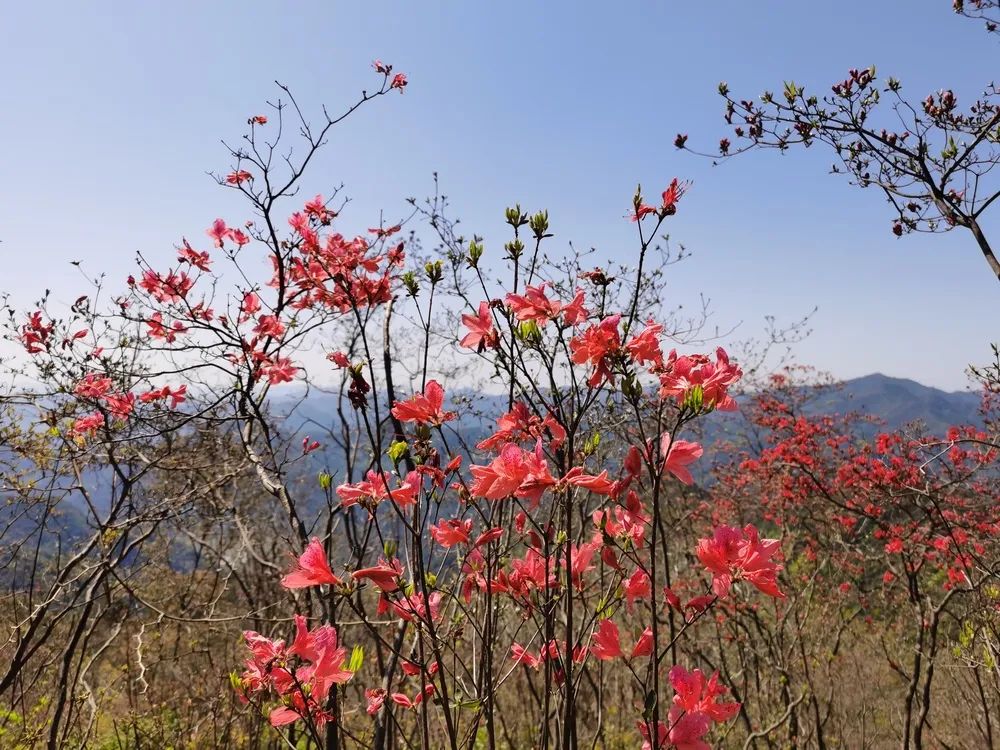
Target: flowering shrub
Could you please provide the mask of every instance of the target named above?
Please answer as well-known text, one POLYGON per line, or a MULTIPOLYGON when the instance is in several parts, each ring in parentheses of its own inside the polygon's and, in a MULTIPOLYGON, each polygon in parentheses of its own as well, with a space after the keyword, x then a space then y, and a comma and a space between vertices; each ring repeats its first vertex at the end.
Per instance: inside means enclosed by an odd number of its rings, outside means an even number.
POLYGON ((900 499, 924 477, 919 447, 885 436, 874 454, 760 396, 758 424, 770 431, 768 448, 719 480, 709 500, 693 485, 705 453, 693 430, 736 409, 742 369, 725 351, 682 353, 660 304, 653 262, 689 185, 674 179, 652 206, 637 189, 628 212, 637 232, 633 267, 582 269, 577 259, 548 262, 549 216, 510 208, 504 214, 512 235, 499 254, 456 234, 437 199, 395 222, 349 237, 336 193, 303 199, 297 193, 305 169, 333 126, 371 99, 406 89, 407 77, 376 60, 381 87, 313 130, 293 98, 247 120, 248 131, 220 185, 245 197, 253 218, 237 225, 219 217, 205 230, 205 248, 182 239, 171 265, 145 260, 107 311, 98 309, 99 287, 59 319, 43 304, 10 325, 41 384, 31 401, 49 419, 47 432, 16 432, 15 448, 34 462, 17 486, 26 498, 40 498, 38 478, 63 461, 95 519, 77 554, 44 581, 49 591, 22 616, 0 691, 14 688, 60 621, 69 628, 53 713, 48 718, 50 744, 76 731, 85 743, 99 712, 86 725, 71 694, 98 701, 87 677, 95 661, 74 660, 75 644, 98 633, 112 645, 133 611, 145 618, 129 650, 142 694, 150 688, 149 629, 247 622, 239 655, 230 652, 232 713, 223 742, 262 746, 280 734, 290 747, 578 747, 586 745, 697 749, 737 726, 751 740, 800 724, 793 695, 774 711, 759 683, 771 681, 772 667, 755 662, 753 674, 733 668, 756 644, 797 614, 803 564, 822 555, 860 580, 873 548, 847 555, 829 529, 855 533, 864 521, 889 555, 885 573, 905 577, 920 616, 942 613, 919 594, 932 568, 947 576, 946 592, 979 591, 995 574, 979 563, 994 549, 976 545, 999 528, 990 508, 956 493, 942 510, 939 496, 957 472, 994 461, 997 448, 987 433, 955 433, 948 480, 926 489, 916 514, 900 499), (335 395, 319 440, 270 413, 282 394, 320 382, 335 395), (472 440, 470 386, 487 376, 501 395, 488 432, 472 440), (403 239, 404 225, 427 218, 441 245, 440 257, 420 257, 420 243, 403 239), (299 162, 275 158, 290 117, 307 143, 299 162), (81 479, 86 471, 107 479, 111 501, 98 511, 81 479), (188 566, 193 582, 190 596, 157 586, 188 566), (815 493, 825 478, 836 483, 826 516, 817 511, 815 493), (824 525, 805 543, 796 534, 819 520, 824 525), (328 469, 329 449, 343 454, 335 477, 328 469))

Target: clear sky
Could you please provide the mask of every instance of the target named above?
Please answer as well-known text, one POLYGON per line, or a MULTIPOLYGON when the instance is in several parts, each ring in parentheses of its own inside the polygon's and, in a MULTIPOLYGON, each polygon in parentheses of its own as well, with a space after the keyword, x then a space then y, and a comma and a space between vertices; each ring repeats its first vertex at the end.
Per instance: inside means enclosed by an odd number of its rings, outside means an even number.
POLYGON ((949 0, 844 0, 840 2, 459 2, 62 2, 5 2, 0 11, 0 64, 5 74, 0 160, 4 189, 0 210, 0 287, 25 306, 46 286, 70 302, 82 282, 70 259, 123 279, 138 249, 151 258, 169 258, 179 237, 199 238, 214 217, 245 218, 205 173, 229 167, 219 139, 236 139, 250 116, 276 95, 275 78, 290 86, 307 109, 345 104, 374 80, 371 59, 382 58, 410 76, 406 94, 376 103, 336 132, 308 187, 317 193, 341 182, 354 202, 346 215, 352 231, 363 231, 383 209, 389 219, 404 215, 406 197, 429 195, 435 170, 468 232, 481 233, 496 250, 505 238, 502 208, 517 202, 527 209, 548 208, 556 242, 596 248, 604 256, 634 252, 633 229, 623 218, 637 181, 655 196, 675 174, 695 182, 670 230, 695 256, 673 270, 672 300, 694 306, 701 292, 712 299, 713 324, 745 338, 760 333, 765 314, 787 322, 818 306, 810 338, 796 348, 800 360, 846 378, 878 371, 952 389, 965 386, 964 366, 987 360, 989 342, 1000 339, 1000 292, 969 235, 894 238, 882 198, 827 173, 833 156, 823 151, 753 154, 717 167, 671 146, 677 131, 709 146, 724 134, 717 82, 748 98, 789 79, 820 93, 852 68, 877 64, 880 75, 896 75, 913 98, 949 86, 965 101, 1000 71, 1000 48, 975 23, 952 15, 949 0))

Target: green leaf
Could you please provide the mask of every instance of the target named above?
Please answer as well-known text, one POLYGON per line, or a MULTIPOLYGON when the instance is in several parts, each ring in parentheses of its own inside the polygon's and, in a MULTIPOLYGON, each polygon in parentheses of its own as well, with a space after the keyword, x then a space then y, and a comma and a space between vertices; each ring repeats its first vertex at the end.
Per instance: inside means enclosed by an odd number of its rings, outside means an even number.
POLYGON ((358 645, 353 648, 347 669, 353 673, 360 671, 364 660, 364 647, 358 645))

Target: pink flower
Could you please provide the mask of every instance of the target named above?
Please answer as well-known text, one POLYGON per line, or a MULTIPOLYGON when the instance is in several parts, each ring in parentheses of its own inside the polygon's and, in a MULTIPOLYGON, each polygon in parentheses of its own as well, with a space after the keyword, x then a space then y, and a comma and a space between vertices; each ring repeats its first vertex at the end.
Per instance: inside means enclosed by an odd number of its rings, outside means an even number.
POLYGON ((528 500, 532 505, 537 504, 545 489, 557 483, 551 475, 539 441, 534 451, 525 451, 512 442, 505 445, 495 460, 487 466, 470 465, 470 471, 474 479, 471 489, 472 495, 492 500, 498 500, 514 496, 528 500))
POLYGON ((398 559, 394 558, 391 563, 383 559, 379 559, 379 565, 354 571, 351 576, 356 580, 369 580, 383 592, 388 593, 398 590, 399 586, 399 578, 403 572, 403 567, 398 559))
POLYGON ((651 363, 655 366, 662 366, 663 356, 660 346, 659 337, 663 331, 663 325, 649 321, 644 329, 627 343, 625 347, 632 359, 640 365, 651 363))
POLYGON ((76 419, 71 428, 72 432, 78 434, 86 434, 91 435, 95 434, 97 430, 105 424, 105 418, 99 411, 83 417, 76 419))
POLYGON ((505 528, 501 527, 494 527, 484 532, 477 537, 473 544, 473 548, 481 547, 501 538, 505 532, 505 528))
POLYGON ((601 660, 611 660, 623 656, 620 639, 620 635, 618 627, 613 621, 605 619, 600 622, 597 631, 592 635, 590 651, 595 657, 601 660))
POLYGON ((586 320, 589 314, 584 305, 585 297, 585 292, 577 287, 573 300, 563 306, 561 311, 564 321, 567 325, 574 326, 581 324, 586 320))
POLYGON ((679 357, 672 351, 663 365, 663 372, 660 376, 660 397, 674 396, 680 405, 685 402, 695 388, 700 388, 702 393, 702 403, 706 406, 721 410, 736 410, 736 402, 728 393, 729 388, 739 381, 742 376, 742 370, 729 360, 727 353, 721 347, 716 350, 716 359, 713 363, 706 355, 694 355, 679 357))
POLYGON ((426 598, 418 592, 411 595, 392 601, 391 606, 399 617, 406 621, 411 621, 415 618, 422 621, 436 620, 440 619, 440 607, 442 596, 441 592, 433 592, 426 598))
POLYGON ((598 476, 584 474, 582 467, 574 467, 561 479, 560 484, 564 485, 581 487, 596 494, 603 495, 610 495, 615 486, 614 482, 609 479, 607 470, 602 471, 598 476))
POLYGON ((253 331, 257 336, 264 337, 281 338, 285 332, 286 328, 284 324, 274 315, 263 315, 258 318, 258 322, 253 331))
POLYGON ((680 715, 693 716, 699 714, 703 714, 712 721, 720 724, 733 718, 740 711, 740 703, 722 703, 718 701, 730 691, 724 686, 719 684, 719 673, 715 672, 707 681, 699 668, 690 673, 682 666, 675 666, 670 671, 670 683, 674 688, 673 706, 670 710, 670 721, 675 722, 680 715))
POLYGON ((104 396, 104 400, 111 415, 116 418, 121 419, 125 419, 133 413, 135 402, 135 397, 133 393, 129 392, 127 393, 108 395, 104 396))
POLYGON ((158 389, 153 389, 139 396, 139 400, 143 403, 149 403, 169 399, 170 401, 170 408, 175 408, 186 399, 186 384, 182 384, 176 388, 172 388, 168 385, 158 389))
POLYGON ((468 544, 470 540, 470 536, 472 525, 472 519, 463 520, 454 519, 452 520, 444 520, 438 525, 430 525, 431 536, 443 547, 449 548, 458 544, 468 544))
POLYGON ((148 328, 149 336, 154 339, 162 339, 167 343, 175 343, 177 334, 186 332, 188 330, 186 326, 179 321, 174 321, 169 328, 163 323, 163 314, 158 311, 151 314, 150 318, 145 321, 148 328))
POLYGON ((220 219, 216 219, 211 227, 205 233, 214 240, 215 247, 222 248, 226 239, 232 237, 233 230, 228 228, 224 220, 220 219))
POLYGON ((42 324, 42 313, 39 309, 29 314, 27 321, 21 328, 20 339, 29 354, 36 354, 48 350, 49 339, 54 329, 54 324, 42 324))
POLYGON ((600 323, 590 326, 579 335, 570 340, 571 358, 574 363, 579 364, 589 363, 594 366, 594 371, 587 382, 592 387, 596 387, 605 381, 615 382, 611 367, 610 357, 620 349, 621 343, 618 327, 621 315, 614 315, 603 319, 600 323))
POLYGON ((777 574, 782 568, 771 559, 779 550, 781 541, 773 539, 760 540, 756 527, 748 524, 742 531, 725 525, 716 529, 711 539, 700 539, 696 551, 699 560, 713 575, 712 589, 719 598, 727 596, 734 580, 746 580, 763 593, 773 597, 784 597, 777 584, 777 574))
POLYGON ((517 319, 522 322, 534 322, 543 325, 557 316, 562 308, 561 302, 549 299, 545 293, 546 283, 538 286, 528 286, 523 294, 508 293, 506 297, 507 304, 517 319))
POLYGON ((693 478, 687 467, 699 459, 703 454, 703 447, 698 443, 681 440, 671 440, 669 433, 664 433, 661 437, 661 456, 664 460, 663 471, 670 473, 683 483, 689 485, 693 483, 693 478))
POLYGON ((299 368, 293 364, 290 358, 286 357, 277 357, 261 366, 261 370, 271 385, 275 385, 287 382, 292 382, 299 368))
POLYGON ((459 345, 465 348, 474 349, 481 353, 486 349, 496 348, 499 340, 497 332, 493 329, 493 320, 488 301, 479 302, 478 310, 476 315, 462 314, 462 324, 470 330, 461 340, 459 345))
POLYGON ((530 411, 523 401, 515 401, 510 411, 497 419, 497 429, 494 434, 478 443, 476 447, 480 450, 493 450, 507 443, 527 441, 537 442, 537 440, 551 438, 548 442, 551 448, 556 449, 567 439, 565 430, 550 412, 544 419, 530 411))
POLYGON ((203 271, 209 271, 211 262, 208 251, 196 252, 185 239, 183 245, 178 251, 178 260, 181 262, 186 262, 203 271))
POLYGON ((251 173, 245 170, 239 170, 231 173, 226 176, 225 181, 227 184, 234 185, 239 185, 246 181, 252 181, 253 177, 251 173))
POLYGON ((689 182, 682 183, 675 177, 671 182, 667 189, 662 194, 662 200, 661 211, 669 214, 675 212, 677 203, 689 187, 689 182))
POLYGON ((514 662, 522 664, 527 667, 537 670, 541 663, 541 659, 525 649, 523 646, 515 642, 511 646, 511 657, 514 662))
POLYGON ((390 89, 398 89, 402 93, 403 90, 408 84, 406 75, 402 73, 397 73, 393 78, 390 85, 390 89))
POLYGON ((366 480, 353 484, 343 484, 337 487, 336 492, 341 499, 341 506, 345 508, 360 502, 366 502, 377 503, 387 499, 391 500, 401 507, 407 507, 415 502, 421 486, 421 480, 418 472, 412 472, 408 474, 399 487, 390 490, 386 483, 386 473, 369 470, 366 476, 366 480))
POLYGON ((113 386, 113 381, 109 378, 96 373, 88 373, 77 385, 74 390, 75 395, 86 398, 95 399, 101 398, 110 392, 113 386))
POLYGON ((648 575, 642 569, 637 569, 627 580, 623 582, 624 595, 630 612, 634 606, 635 599, 646 599, 650 597, 652 592, 651 581, 648 575))
POLYGON ((247 292, 244 296, 240 308, 240 314, 238 322, 242 323, 254 316, 261 308, 261 303, 258 295, 253 292, 247 292))
POLYGON ((314 536, 298 559, 294 569, 282 578, 281 583, 284 587, 291 589, 305 588, 317 585, 337 585, 341 583, 340 579, 333 574, 322 545, 314 536))
POLYGON ((630 658, 634 658, 651 655, 653 651, 653 636, 651 627, 647 626, 642 633, 636 643, 631 653, 630 658))
POLYGON ((336 366, 343 369, 350 367, 350 362, 346 354, 340 351, 336 351, 328 354, 326 358, 336 366))
POLYGON ((444 391, 436 380, 431 380, 427 384, 423 393, 416 394, 407 401, 397 401, 391 411, 396 418, 403 422, 414 422, 425 425, 440 426, 445 422, 455 419, 457 415, 454 411, 443 411, 444 391))
POLYGON ((366 710, 369 715, 374 715, 380 711, 384 703, 386 696, 386 691, 381 688, 374 688, 365 690, 366 703, 367 701, 366 710))

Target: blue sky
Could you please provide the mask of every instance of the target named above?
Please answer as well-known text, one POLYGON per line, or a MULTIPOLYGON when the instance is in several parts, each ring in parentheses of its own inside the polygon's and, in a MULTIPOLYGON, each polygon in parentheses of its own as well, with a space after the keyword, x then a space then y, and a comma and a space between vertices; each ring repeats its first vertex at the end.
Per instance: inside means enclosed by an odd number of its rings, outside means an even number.
POLYGON ((7 72, 0 135, 4 199, 0 205, 1 288, 25 306, 45 286, 70 302, 83 281, 68 261, 82 259, 89 270, 124 278, 138 249, 151 258, 169 258, 179 237, 198 238, 216 215, 239 220, 238 206, 205 175, 229 166, 219 140, 239 137, 246 119, 276 95, 275 78, 291 86, 307 110, 346 103, 374 80, 370 60, 379 57, 410 76, 406 94, 376 103, 338 129, 306 188, 318 192, 342 182, 353 203, 346 216, 355 232, 369 226, 382 210, 390 218, 404 215, 406 197, 428 195, 435 170, 467 231, 486 236, 488 251, 504 241, 503 208, 518 201, 526 209, 548 208, 556 243, 596 248, 605 257, 634 253, 633 228, 622 219, 637 181, 653 196, 675 175, 695 181, 670 232, 695 255, 672 270, 671 301, 694 306, 701 292, 712 299, 713 323, 741 338, 759 334, 765 314, 788 322, 818 306, 810 337, 796 348, 799 360, 846 378, 878 371, 952 389, 965 386, 964 366, 986 360, 1000 320, 1000 292, 970 238, 962 234, 895 239, 882 198, 828 174, 831 153, 754 154, 717 166, 671 147, 677 131, 708 145, 724 134, 717 83, 726 79, 734 92, 751 97, 788 79, 823 92, 850 69, 876 63, 880 74, 900 77, 912 98, 949 86, 967 101, 996 68, 998 46, 973 22, 953 17, 948 0, 891 0, 796 4, 781 2, 452 2, 398 3, 266 2, 60 3, 6 3, 0 13, 0 63, 7 72))

